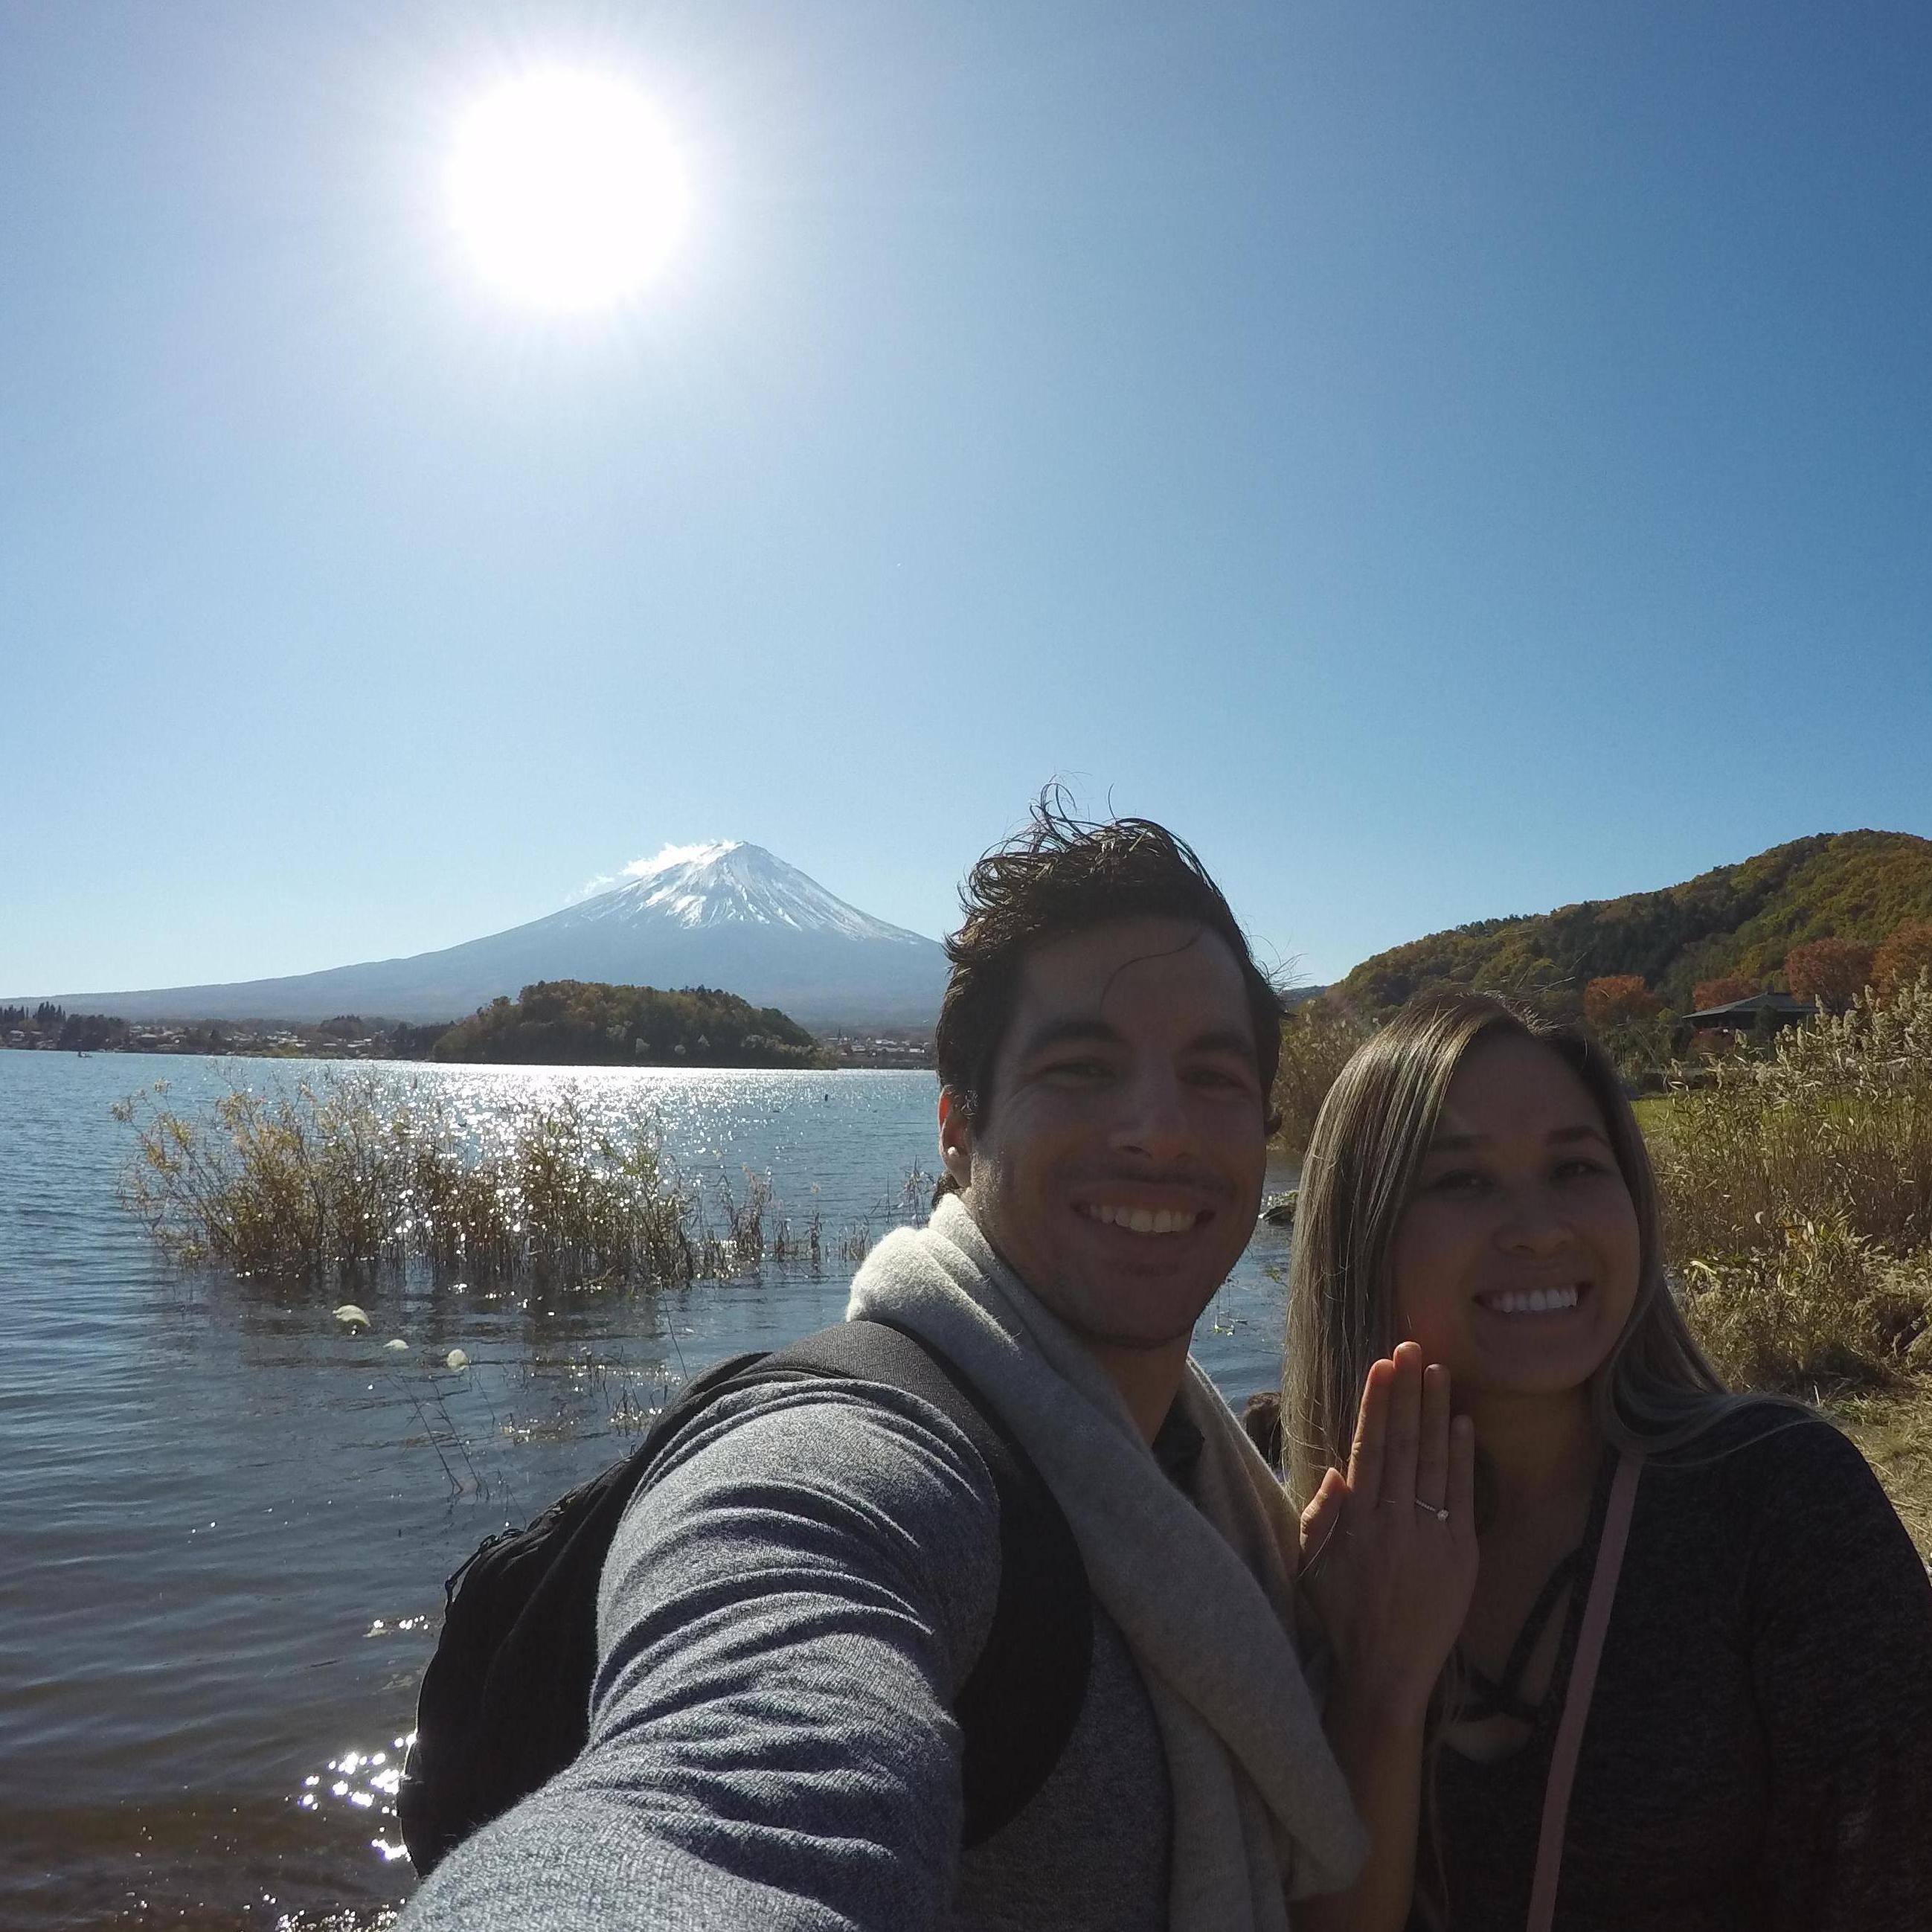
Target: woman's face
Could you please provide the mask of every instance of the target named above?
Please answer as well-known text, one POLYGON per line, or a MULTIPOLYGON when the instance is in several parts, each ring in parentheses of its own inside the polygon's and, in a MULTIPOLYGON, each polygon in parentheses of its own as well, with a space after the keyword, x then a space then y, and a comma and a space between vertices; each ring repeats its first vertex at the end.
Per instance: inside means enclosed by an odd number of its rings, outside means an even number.
POLYGON ((1583 1082, 1553 1051, 1532 1040, 1506 1034, 1476 1045, 1460 1061, 1394 1244, 1394 1276, 1399 1327, 1432 1360, 1449 1368, 1456 1396, 1562 1394, 1579 1390, 1608 1357, 1633 1309, 1641 1268, 1638 1220, 1598 1107, 1583 1082))

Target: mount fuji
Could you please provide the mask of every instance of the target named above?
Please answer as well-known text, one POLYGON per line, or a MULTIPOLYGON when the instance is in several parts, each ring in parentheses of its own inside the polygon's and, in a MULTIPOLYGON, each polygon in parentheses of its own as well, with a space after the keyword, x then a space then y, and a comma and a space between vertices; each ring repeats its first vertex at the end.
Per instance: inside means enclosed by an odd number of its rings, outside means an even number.
POLYGON ((188 1018, 315 1020, 347 1012, 394 1021, 453 1020, 538 980, 567 979, 673 988, 703 985, 739 994, 756 1005, 774 1005, 808 1026, 931 1025, 937 1015, 948 964, 937 942, 860 911, 762 847, 736 841, 666 848, 628 868, 622 883, 536 921, 438 951, 281 978, 143 992, 52 996, 70 1010, 103 1011, 134 1020, 188 1018))

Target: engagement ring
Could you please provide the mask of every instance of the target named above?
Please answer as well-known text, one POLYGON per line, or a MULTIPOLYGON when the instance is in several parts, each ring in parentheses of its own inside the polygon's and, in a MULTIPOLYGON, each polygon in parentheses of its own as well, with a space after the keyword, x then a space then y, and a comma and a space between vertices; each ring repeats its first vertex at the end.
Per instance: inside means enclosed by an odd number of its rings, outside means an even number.
POLYGON ((1450 1520, 1450 1512, 1446 1507, 1437 1507, 1427 1503, 1418 1497, 1414 1499, 1416 1506, 1433 1516, 1439 1522, 1446 1523, 1450 1520))

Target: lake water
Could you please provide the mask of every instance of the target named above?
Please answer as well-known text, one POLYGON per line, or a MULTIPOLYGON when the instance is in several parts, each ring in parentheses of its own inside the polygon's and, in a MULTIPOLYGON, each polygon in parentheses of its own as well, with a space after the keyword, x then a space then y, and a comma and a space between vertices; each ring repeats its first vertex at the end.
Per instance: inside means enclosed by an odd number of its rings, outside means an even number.
MULTIPOLYGON (((624 1451, 632 1420, 688 1374, 730 1352, 777 1345, 841 1316, 850 1266, 766 1267, 745 1279, 627 1297, 590 1290, 550 1296, 358 1289, 374 1326, 350 1332, 332 1318, 338 1294, 176 1270, 158 1256, 116 1192, 134 1137, 109 1112, 130 1090, 164 1076, 182 1112, 206 1104, 234 1072, 259 1085, 315 1070, 287 1064, 0 1052, 0 1924, 14 1932, 70 1927, 284 1928, 351 1932, 383 1924, 412 1883, 393 1818, 392 1781, 442 1606, 442 1581, 483 1536, 535 1510, 624 1451), (444 1358, 460 1346, 471 1365, 452 1374, 444 1358)), ((680 1172, 702 1184, 768 1174, 778 1214, 820 1212, 827 1232, 889 1225, 911 1168, 934 1167, 934 1081, 928 1072, 755 1073, 442 1068, 382 1070, 380 1077, 435 1081, 473 1114, 548 1085, 571 1083, 591 1102, 647 1094, 680 1172)), ((1232 1400, 1276 1380, 1286 1238, 1264 1228, 1200 1325, 1196 1351, 1232 1400)))

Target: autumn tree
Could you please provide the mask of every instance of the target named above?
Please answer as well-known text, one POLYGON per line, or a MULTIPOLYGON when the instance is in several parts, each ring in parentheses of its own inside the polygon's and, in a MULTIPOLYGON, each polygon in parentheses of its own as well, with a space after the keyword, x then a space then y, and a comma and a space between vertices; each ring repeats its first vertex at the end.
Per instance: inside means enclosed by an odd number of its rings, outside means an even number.
POLYGON ((1706 1011, 1729 1005, 1755 994, 1760 989, 1757 982, 1743 974, 1730 974, 1696 983, 1693 993, 1693 1011, 1706 1011))
POLYGON ((1786 953, 1784 970, 1787 983, 1793 995, 1815 1001, 1821 1007, 1834 1012, 1844 1012, 1870 982, 1874 965, 1874 948, 1832 937, 1801 944, 1786 953))
POLYGON ((1597 977, 1586 983, 1581 999, 1586 1022, 1610 1052, 1623 1080, 1634 1086, 1647 1088, 1654 1084, 1670 1058, 1674 1022, 1640 975, 1622 974, 1597 977))
POLYGON ((1873 982, 1882 995, 1888 996, 1916 981, 1921 974, 1932 970, 1932 920, 1909 920, 1896 927, 1876 950, 1872 968, 1873 982))
POLYGON ((1600 1032, 1648 1018, 1660 1010, 1660 1002, 1649 990, 1641 976, 1633 974, 1605 976, 1590 980, 1585 986, 1582 997, 1585 1018, 1592 1028, 1600 1032))

